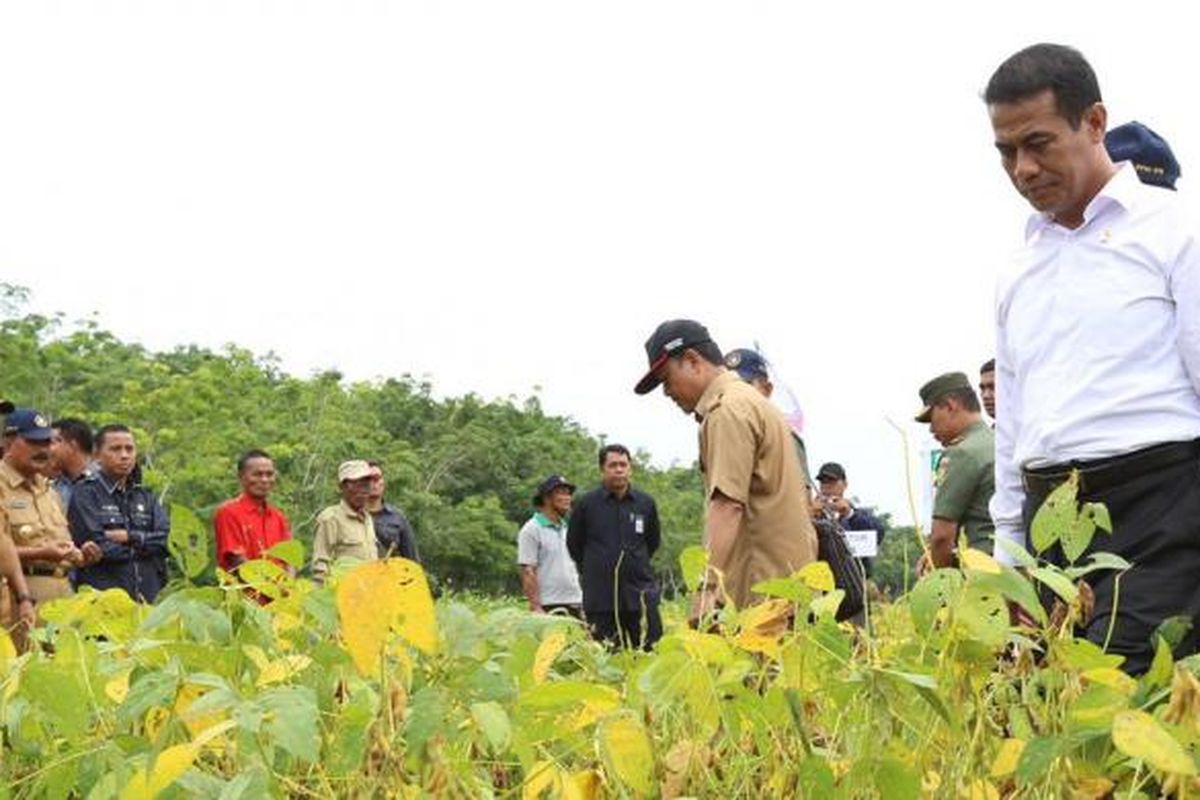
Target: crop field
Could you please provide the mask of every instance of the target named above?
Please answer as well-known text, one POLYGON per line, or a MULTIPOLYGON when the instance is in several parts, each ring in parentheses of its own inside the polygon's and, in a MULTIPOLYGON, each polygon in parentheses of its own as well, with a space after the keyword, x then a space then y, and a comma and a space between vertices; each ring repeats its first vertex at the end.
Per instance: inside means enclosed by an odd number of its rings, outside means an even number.
MULTIPOLYGON (((1165 630, 1152 669, 1137 680, 1119 670, 1120 659, 1070 635, 1079 604, 1073 581, 1089 569, 1121 567, 1106 555, 1067 571, 1028 562, 1037 583, 1061 593, 1064 613, 1047 617, 1029 580, 980 552, 967 550, 960 569, 934 570, 897 602, 872 605, 867 630, 833 620, 839 596, 824 563, 758 586, 771 600, 747 610, 725 610, 709 633, 688 627, 680 604, 667 606, 665 637, 652 653, 607 652, 570 619, 531 614, 509 602, 448 595, 435 603, 419 566, 400 559, 348 566, 322 587, 263 560, 242 569, 243 585, 179 586, 153 607, 137 606, 119 591, 87 592, 45 605, 33 652, 18 656, 8 637, 0 638, 0 715, 5 795, 20 798, 496 797, 505 798, 690 797, 950 798, 1195 796, 1200 719, 1200 662, 1172 660, 1165 630), (1038 620, 1037 628, 1010 625, 1010 601, 1038 620)), ((691 581, 703 567, 704 551, 692 547, 680 561, 691 581)), ((303 549, 291 542, 275 554, 300 564, 303 549)))

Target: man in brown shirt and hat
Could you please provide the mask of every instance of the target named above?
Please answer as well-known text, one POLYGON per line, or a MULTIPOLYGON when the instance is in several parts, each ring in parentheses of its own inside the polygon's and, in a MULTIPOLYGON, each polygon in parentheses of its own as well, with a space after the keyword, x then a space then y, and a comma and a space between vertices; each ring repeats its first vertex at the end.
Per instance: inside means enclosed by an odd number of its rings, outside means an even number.
POLYGON ((706 499, 704 543, 709 552, 709 577, 693 602, 690 617, 694 622, 708 614, 724 598, 743 608, 761 600, 751 589, 762 580, 790 575, 817 558, 817 538, 809 513, 804 480, 793 447, 790 430, 780 411, 756 390, 724 366, 721 351, 703 325, 692 320, 673 320, 662 323, 644 344, 650 367, 634 390, 644 395, 662 383, 665 392, 686 414, 693 414, 699 423, 700 465, 705 477, 706 499), (725 598, 721 597, 718 575, 722 578, 725 598))

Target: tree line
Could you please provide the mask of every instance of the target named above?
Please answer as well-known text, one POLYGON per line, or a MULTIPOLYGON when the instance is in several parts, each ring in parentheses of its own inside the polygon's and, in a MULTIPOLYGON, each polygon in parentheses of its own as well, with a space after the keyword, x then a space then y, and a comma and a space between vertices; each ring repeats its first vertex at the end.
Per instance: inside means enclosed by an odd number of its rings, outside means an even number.
MULTIPOLYGON (((271 500, 288 514, 295 536, 308 547, 316 513, 337 500, 336 465, 349 458, 378 458, 388 479, 388 500, 402 508, 413 523, 427 570, 436 586, 490 593, 519 593, 515 561, 516 531, 531 513, 531 497, 538 482, 550 473, 562 473, 583 488, 598 483, 597 452, 605 442, 568 417, 547 414, 536 397, 487 400, 474 394, 438 399, 430 383, 408 375, 371 381, 349 381, 332 369, 305 378, 285 373, 274 354, 258 355, 232 344, 218 350, 189 345, 158 353, 120 339, 93 320, 70 323, 60 314, 48 316, 29 312, 27 290, 0 283, 0 394, 56 418, 78 416, 95 426, 121 421, 135 430, 147 483, 163 495, 164 502, 183 504, 208 522, 218 503, 238 493, 234 463, 240 453, 255 446, 271 453, 280 477, 271 500)), ((695 465, 655 468, 646 452, 636 452, 635 484, 657 499, 664 537, 654 563, 667 591, 680 583, 677 554, 702 538, 703 484, 695 465)), ((902 587, 903 565, 878 564, 876 574, 893 591, 902 587)))

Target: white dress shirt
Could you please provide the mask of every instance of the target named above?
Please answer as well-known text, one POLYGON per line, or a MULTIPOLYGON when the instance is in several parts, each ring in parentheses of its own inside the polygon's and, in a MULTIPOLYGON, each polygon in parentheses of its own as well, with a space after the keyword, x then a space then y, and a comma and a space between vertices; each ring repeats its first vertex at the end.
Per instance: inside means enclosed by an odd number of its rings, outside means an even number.
MULTIPOLYGON (((1005 537, 1024 545, 1022 467, 1035 467, 1114 456, 1156 444, 1200 438, 1200 237, 1191 216, 1175 192, 1142 184, 1129 164, 1122 164, 1114 176, 1085 209, 1083 225, 1074 230, 1058 225, 1046 214, 1033 215, 1026 229, 1026 243, 1011 270, 1000 277, 997 294, 997 417, 996 489, 990 507, 998 539, 1005 537)), ((997 546, 996 558, 1011 564, 1007 554, 997 546)))

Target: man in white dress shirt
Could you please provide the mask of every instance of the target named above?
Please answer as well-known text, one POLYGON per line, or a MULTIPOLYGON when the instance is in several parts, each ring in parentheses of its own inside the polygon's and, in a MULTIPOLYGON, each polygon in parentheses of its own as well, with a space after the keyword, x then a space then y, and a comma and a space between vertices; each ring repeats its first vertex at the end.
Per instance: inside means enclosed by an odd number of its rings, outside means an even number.
MULTIPOLYGON (((1123 668, 1134 675, 1147 670, 1154 653, 1153 632, 1162 621, 1182 614, 1194 623, 1176 653, 1195 652, 1200 611, 1200 243, 1195 225, 1175 193, 1141 183, 1129 162, 1113 164, 1104 146, 1107 116, 1094 72, 1079 52, 1059 45, 1038 44, 1012 55, 993 74, 984 94, 1002 164, 1015 188, 1037 211, 1026 226, 1026 242, 1013 266, 1000 279, 997 296, 997 427, 996 492, 990 505, 998 542, 1004 537, 1024 545, 1032 517, 1046 496, 1077 467, 1081 473, 1080 500, 1105 503, 1113 521, 1112 535, 1098 532, 1088 551, 1115 551, 1134 565, 1116 584, 1114 571, 1092 572, 1087 578, 1095 594, 1095 608, 1082 633, 1126 658, 1123 668)), ((1063 564, 1063 552, 1056 546, 1043 555, 1063 564)), ((999 545, 995 555, 1009 560, 999 545)))

